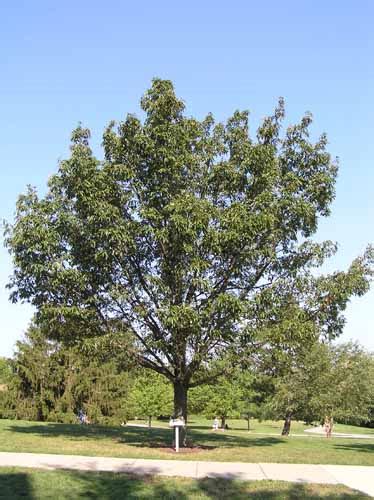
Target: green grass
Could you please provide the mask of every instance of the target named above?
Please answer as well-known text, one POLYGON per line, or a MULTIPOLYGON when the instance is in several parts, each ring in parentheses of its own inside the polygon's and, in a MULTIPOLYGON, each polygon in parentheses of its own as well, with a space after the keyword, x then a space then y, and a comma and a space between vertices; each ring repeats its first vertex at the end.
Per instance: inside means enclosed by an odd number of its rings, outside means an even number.
POLYGON ((374 428, 367 428, 354 426, 350 425, 336 424, 335 423, 333 431, 335 432, 342 433, 359 434, 372 435, 374 439, 374 428))
POLYGON ((207 478, 200 480, 196 480, 181 478, 139 477, 122 474, 89 472, 63 471, 44 471, 19 468, 0 468, 0 497, 15 500, 26 500, 67 499, 71 500, 82 499, 116 500, 122 498, 129 500, 154 499, 164 500, 171 499, 179 500, 200 499, 222 499, 239 500, 251 498, 257 500, 290 500, 307 499, 344 500, 369 498, 363 494, 343 486, 310 484, 290 483, 276 481, 259 481, 249 482, 207 478))
MULTIPOLYGON (((250 419, 250 434, 280 434, 283 427, 283 421, 272 421, 268 420, 260 421, 256 419, 250 419)), ((372 435, 374 440, 374 428, 365 428, 356 426, 341 424, 334 424, 334 432, 353 434, 361 434, 372 435)), ((189 420, 189 425, 194 428, 201 427, 208 429, 211 429, 212 425, 212 420, 199 416, 192 416, 189 420)), ((310 429, 320 424, 315 423, 314 425, 306 424, 303 422, 293 421, 291 425, 291 434, 303 434, 305 430, 310 429)), ((247 431, 247 421, 240 419, 229 419, 228 423, 232 432, 239 431, 247 431)), ((164 421, 153 420, 152 425, 158 427, 168 428, 168 422, 164 421)), ((143 425, 147 425, 149 421, 140 419, 130 421, 128 422, 134 424, 139 423, 143 425)))
MULTIPOLYGON (((173 434, 169 428, 155 428, 150 431, 146 428, 89 426, 5 420, 0 420, 0 451, 69 454, 92 456, 106 456, 136 458, 173 459, 211 461, 261 462, 362 465, 374 465, 374 440, 368 440, 315 437, 296 437, 283 438, 279 435, 269 436, 246 431, 235 424, 234 429, 224 432, 212 432, 211 425, 205 426, 203 421, 192 418, 189 429, 189 436, 200 449, 190 453, 177 454, 170 449, 173 434)), ((262 429, 265 423, 261 423, 258 428, 262 429)))

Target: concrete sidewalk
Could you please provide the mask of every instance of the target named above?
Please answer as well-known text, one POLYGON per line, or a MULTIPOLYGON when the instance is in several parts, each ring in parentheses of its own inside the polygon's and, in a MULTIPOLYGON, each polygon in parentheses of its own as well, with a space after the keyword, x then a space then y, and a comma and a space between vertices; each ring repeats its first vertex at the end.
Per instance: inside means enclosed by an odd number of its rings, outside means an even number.
POLYGON ((206 477, 248 480, 279 480, 291 482, 298 482, 328 484, 342 484, 370 495, 374 497, 374 467, 362 466, 350 466, 299 464, 243 463, 194 461, 182 460, 123 459, 119 458, 78 456, 74 455, 62 455, 0 452, 0 466, 7 466, 28 467, 44 469, 67 469, 89 471, 105 471, 122 472, 143 475, 149 474, 154 475, 187 477, 197 479, 206 477))
MULTIPOLYGON (((365 439, 374 439, 374 434, 356 434, 348 433, 332 432, 332 437, 343 438, 365 439)), ((324 427, 321 426, 313 428, 304 430, 305 433, 309 433, 311 435, 325 436, 325 432, 324 427)))

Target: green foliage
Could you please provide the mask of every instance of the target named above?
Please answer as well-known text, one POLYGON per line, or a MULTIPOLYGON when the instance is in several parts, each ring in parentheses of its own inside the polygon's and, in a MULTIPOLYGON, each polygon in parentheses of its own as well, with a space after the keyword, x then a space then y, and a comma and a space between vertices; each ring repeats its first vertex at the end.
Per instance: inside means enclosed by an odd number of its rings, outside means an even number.
POLYGON ((258 411, 258 406, 256 403, 256 392, 254 388, 254 378, 251 373, 240 370, 235 370, 223 376, 218 377, 208 385, 201 386, 191 389, 190 394, 190 408, 193 413, 200 413, 211 419, 218 416, 221 420, 221 426, 224 427, 227 417, 238 418, 242 416, 248 420, 256 415, 258 411))
POLYGON ((212 419, 216 417, 221 418, 221 425, 227 417, 239 417, 239 411, 238 404, 240 396, 240 390, 236 385, 229 382, 225 378, 221 377, 220 379, 217 379, 216 384, 200 386, 190 390, 190 398, 192 408, 199 409, 202 414, 208 418, 212 419))
POLYGON ((2 357, 0 357, 0 385, 4 385, 8 383, 11 376, 11 363, 9 359, 2 357))
POLYGON ((329 399, 328 395, 329 387, 332 382, 329 371, 330 365, 330 353, 328 345, 316 343, 311 349, 306 349, 299 352, 298 355, 290 359, 289 365, 285 367, 283 372, 275 381, 275 392, 269 403, 270 410, 270 415, 275 415, 279 418, 291 417, 295 419, 303 419, 309 422, 323 418, 324 409, 329 399))
POLYGON ((73 409, 83 409, 90 421, 102 424, 107 424, 118 425, 122 422, 127 420, 131 414, 131 409, 128 403, 129 393, 131 386, 131 376, 126 372, 120 371, 114 362, 99 363, 95 361, 91 361, 88 365, 85 359, 83 363, 75 365, 74 375, 70 381, 70 391, 65 393, 57 406, 57 410, 69 409, 69 399, 73 400, 73 409))
POLYGON ((166 381, 165 378, 149 370, 143 370, 136 378, 130 395, 129 402, 133 416, 148 418, 149 426, 151 426, 152 417, 159 416, 167 416, 172 414, 173 408, 173 397, 171 384, 166 381))
POLYGON ((31 420, 44 420, 69 423, 77 422, 77 412, 82 409, 88 416, 91 422, 106 424, 118 424, 130 417, 129 393, 132 383, 132 376, 124 368, 122 359, 117 360, 111 356, 112 352, 108 349, 106 357, 102 341, 99 358, 94 356, 94 346, 80 344, 75 347, 67 347, 55 341, 47 340, 38 327, 31 325, 23 341, 17 342, 17 348, 12 364, 13 373, 8 384, 8 389, 2 398, 1 413, 3 417, 31 420))
POLYGON ((211 361, 231 356, 238 359, 247 348, 260 352, 266 346, 301 345, 305 336, 323 335, 332 338, 341 332, 344 324, 342 313, 351 296, 366 293, 372 273, 373 253, 371 249, 353 262, 348 271, 317 277, 315 271, 337 248, 332 242, 316 243, 311 240, 320 218, 329 215, 338 167, 326 150, 327 139, 323 134, 314 144, 309 137, 311 115, 305 115, 297 125, 289 126, 283 134, 284 104, 281 99, 272 117, 266 118, 253 138, 249 134, 249 113, 237 111, 224 123, 216 123, 210 114, 202 121, 186 116, 184 103, 175 94, 171 81, 155 79, 141 101, 145 121, 129 114, 120 124, 110 123, 103 136, 104 160, 95 158, 89 146, 90 131, 79 126, 73 133, 70 158, 61 162, 57 173, 49 179, 47 195, 40 197, 32 187, 18 199, 15 223, 6 228, 6 244, 13 257, 14 273, 9 285, 12 301, 30 301, 37 309, 37 320, 45 335, 64 341, 99 335, 131 333, 133 356, 139 364, 166 376, 175 386, 175 414, 185 414, 188 388, 206 381, 200 375, 211 361), (277 324, 287 322, 288 328, 277 331, 277 324))
POLYGON ((374 355, 367 352, 360 346, 356 343, 349 343, 336 346, 333 352, 333 366, 332 370, 333 382, 332 393, 331 397, 332 403, 332 411, 337 421, 358 425, 356 424, 367 424, 370 420, 370 413, 374 403, 374 355))
POLYGON ((11 401, 11 408, 17 418, 24 418, 32 420, 44 420, 54 405, 55 400, 62 395, 63 367, 59 361, 59 356, 56 343, 46 339, 35 325, 31 325, 25 337, 25 341, 18 341, 16 345, 16 352, 12 363, 13 375, 8 386, 8 390, 12 394, 11 401))
POLYGON ((289 415, 296 419, 302 419, 308 422, 323 420, 325 415, 331 415, 338 421, 357 424, 369 420, 369 412, 374 399, 374 391, 372 382, 374 373, 374 358, 357 344, 347 343, 335 347, 328 344, 321 344, 317 343, 310 349, 301 353, 293 359, 288 369, 275 381, 275 394, 270 400, 271 415, 281 418, 289 415))

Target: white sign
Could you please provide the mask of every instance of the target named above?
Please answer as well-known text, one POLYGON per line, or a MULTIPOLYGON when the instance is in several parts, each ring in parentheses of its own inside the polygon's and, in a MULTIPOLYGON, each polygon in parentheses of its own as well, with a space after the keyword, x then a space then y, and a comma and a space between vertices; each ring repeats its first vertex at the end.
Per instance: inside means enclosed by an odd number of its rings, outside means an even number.
POLYGON ((179 419, 170 419, 169 424, 170 427, 183 427, 185 426, 185 422, 183 418, 179 419))

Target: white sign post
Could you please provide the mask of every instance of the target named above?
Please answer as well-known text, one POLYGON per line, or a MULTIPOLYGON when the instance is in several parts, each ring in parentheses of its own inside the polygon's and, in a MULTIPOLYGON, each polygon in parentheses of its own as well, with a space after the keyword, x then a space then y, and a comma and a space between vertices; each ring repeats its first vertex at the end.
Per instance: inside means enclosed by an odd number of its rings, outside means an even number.
POLYGON ((174 427, 175 431, 175 450, 177 454, 179 451, 179 428, 185 426, 185 422, 183 417, 176 419, 170 419, 169 425, 170 427, 174 427))
POLYGON ((175 448, 177 454, 179 451, 179 426, 175 426, 175 448))

